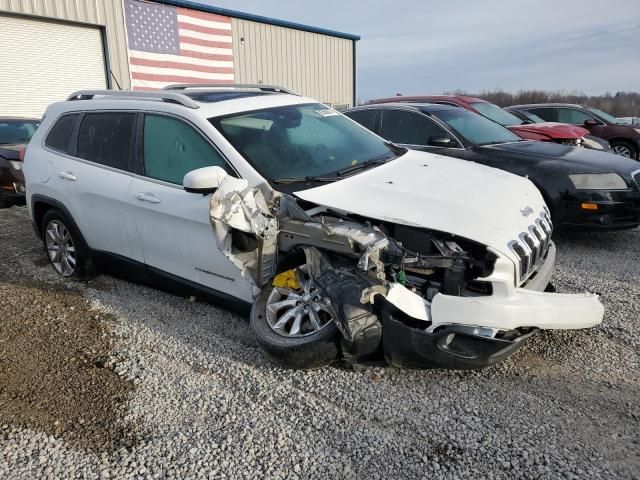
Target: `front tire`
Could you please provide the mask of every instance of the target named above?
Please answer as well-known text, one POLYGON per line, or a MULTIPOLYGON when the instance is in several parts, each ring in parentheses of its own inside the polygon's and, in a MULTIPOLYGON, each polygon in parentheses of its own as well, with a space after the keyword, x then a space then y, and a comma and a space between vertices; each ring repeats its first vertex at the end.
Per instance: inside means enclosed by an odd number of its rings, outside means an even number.
POLYGON ((638 158, 638 152, 636 148, 628 142, 620 141, 612 141, 611 144, 611 150, 616 154, 629 158, 637 160, 638 158))
POLYGON ((50 264, 58 275, 68 278, 83 279, 89 279, 96 275, 92 258, 81 236, 72 225, 65 215, 55 209, 51 209, 43 217, 41 230, 42 238, 50 264))
POLYGON ((258 342, 272 362, 284 367, 298 369, 312 369, 324 367, 336 361, 339 354, 339 333, 333 319, 325 312, 332 309, 322 307, 323 299, 318 296, 308 296, 309 284, 304 284, 298 289, 275 287, 271 284, 263 288, 251 311, 250 323, 258 342))

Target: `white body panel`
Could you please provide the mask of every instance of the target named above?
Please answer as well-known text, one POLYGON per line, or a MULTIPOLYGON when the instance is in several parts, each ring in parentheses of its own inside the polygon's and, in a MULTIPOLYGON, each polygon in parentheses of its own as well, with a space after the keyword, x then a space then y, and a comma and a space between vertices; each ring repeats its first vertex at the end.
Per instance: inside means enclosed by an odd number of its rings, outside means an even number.
POLYGON ((79 160, 67 160, 67 169, 54 168, 54 175, 67 174, 76 180, 65 179, 69 184, 70 197, 73 208, 71 212, 87 243, 92 249, 115 254, 141 262, 143 259, 140 245, 135 236, 135 225, 130 206, 132 176, 122 172, 79 160))
POLYGON ((236 297, 248 302, 253 301, 251 285, 243 278, 239 271, 222 253, 217 246, 209 216, 209 207, 210 197, 187 192, 176 186, 148 180, 143 178, 135 178, 132 185, 132 207, 137 227, 137 236, 143 252, 145 264, 171 274, 236 297))

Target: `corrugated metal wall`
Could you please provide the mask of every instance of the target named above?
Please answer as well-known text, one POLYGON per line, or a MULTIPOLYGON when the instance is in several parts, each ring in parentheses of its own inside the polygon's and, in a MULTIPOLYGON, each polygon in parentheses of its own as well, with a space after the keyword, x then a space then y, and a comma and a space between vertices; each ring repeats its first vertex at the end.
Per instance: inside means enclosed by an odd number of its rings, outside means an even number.
POLYGON ((351 105, 353 101, 353 40, 334 37, 251 21, 233 18, 232 24, 235 76, 237 83, 260 83, 281 85, 292 89, 300 93, 334 105, 346 104, 351 105))
MULTIPOLYGON (((353 44, 352 40, 298 30, 246 20, 232 18, 235 81, 239 83, 255 83, 276 84, 290 88, 300 93, 334 105, 350 105, 353 101, 353 44)), ((130 85, 122 0, 0 0, 0 11, 40 16, 106 26, 111 69, 121 87, 127 89, 130 85)))
MULTIPOLYGON (((121 0, 0 0, 0 12, 5 11, 20 14, 32 15, 104 26, 106 26, 107 37, 111 69, 118 82, 123 89, 128 88, 130 83, 126 45, 126 38, 121 0)), ((117 88, 114 81, 113 86, 117 88)))

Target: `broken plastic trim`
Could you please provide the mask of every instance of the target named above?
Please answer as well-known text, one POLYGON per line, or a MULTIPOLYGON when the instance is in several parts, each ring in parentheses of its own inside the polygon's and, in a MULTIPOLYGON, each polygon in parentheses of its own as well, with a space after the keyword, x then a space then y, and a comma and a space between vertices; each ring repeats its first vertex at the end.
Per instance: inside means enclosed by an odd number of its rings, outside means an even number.
MULTIPOLYGON (((274 199, 273 191, 267 186, 255 188, 249 188, 247 180, 226 176, 212 197, 210 204, 210 217, 218 246, 223 253, 241 272, 243 276, 255 286, 261 287, 274 275, 277 262, 277 244, 278 222, 272 213, 270 204, 274 199), (258 248, 250 251, 241 251, 234 246, 231 233, 233 229, 255 235, 258 241, 258 248)), ((255 288, 254 295, 259 294, 259 288, 255 288)))
POLYGON ((382 325, 373 310, 372 305, 361 302, 362 292, 372 285, 372 280, 363 272, 351 267, 334 267, 326 255, 314 247, 304 247, 307 270, 316 285, 324 295, 330 299, 333 312, 332 318, 341 334, 341 349, 345 362, 352 365, 361 362, 361 360, 378 352, 382 339, 382 325))

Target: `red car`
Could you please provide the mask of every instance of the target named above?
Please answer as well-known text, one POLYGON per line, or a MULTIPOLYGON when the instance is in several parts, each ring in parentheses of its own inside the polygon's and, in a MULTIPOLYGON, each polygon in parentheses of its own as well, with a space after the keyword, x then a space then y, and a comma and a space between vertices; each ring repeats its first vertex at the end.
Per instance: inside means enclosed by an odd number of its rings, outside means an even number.
POLYGON ((430 96, 400 96, 371 100, 369 104, 396 102, 422 102, 451 105, 461 107, 484 116, 508 128, 521 137, 526 139, 576 145, 581 144, 584 136, 590 134, 587 129, 577 126, 567 124, 551 122, 539 123, 528 123, 496 105, 481 99, 462 95, 432 95, 430 96))
POLYGON ((26 190, 22 170, 22 160, 24 148, 38 127, 40 120, 11 117, 0 117, 0 208, 5 208, 17 203, 24 203, 26 190))

